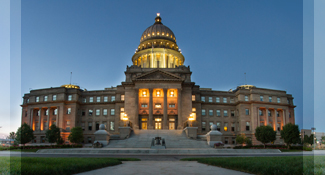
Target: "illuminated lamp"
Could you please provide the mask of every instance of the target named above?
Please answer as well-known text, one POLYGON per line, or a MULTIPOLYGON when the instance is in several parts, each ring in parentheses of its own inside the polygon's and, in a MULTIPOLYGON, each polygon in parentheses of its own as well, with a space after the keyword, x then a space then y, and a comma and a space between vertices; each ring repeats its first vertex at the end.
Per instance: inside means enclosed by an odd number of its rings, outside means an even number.
POLYGON ((126 127, 126 123, 128 120, 127 114, 124 114, 124 117, 122 119, 124 122, 124 127, 126 127))
POLYGON ((157 16, 160 16, 160 13, 157 13, 157 16))
POLYGON ((160 91, 158 90, 156 95, 157 95, 158 98, 160 95, 160 91))
POLYGON ((227 126, 225 126, 224 129, 224 131, 227 131, 227 126))
POLYGON ((146 96, 146 91, 143 91, 142 94, 145 98, 146 96))
POLYGON ((170 93, 170 97, 174 97, 174 91, 171 91, 170 93))

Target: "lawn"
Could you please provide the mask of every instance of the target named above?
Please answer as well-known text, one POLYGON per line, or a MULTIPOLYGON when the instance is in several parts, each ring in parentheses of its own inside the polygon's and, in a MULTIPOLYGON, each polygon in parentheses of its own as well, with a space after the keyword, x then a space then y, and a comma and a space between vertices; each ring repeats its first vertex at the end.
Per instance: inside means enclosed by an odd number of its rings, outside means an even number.
POLYGON ((190 158, 180 159, 183 161, 197 161, 201 163, 240 171, 250 173, 261 175, 293 175, 291 174, 298 175, 321 175, 325 174, 325 156, 292 156, 290 157, 231 157, 227 158, 223 157, 205 158, 190 158))
POLYGON ((120 161, 139 161, 139 159, 131 158, 50 158, 28 157, 0 157, 0 174, 11 175, 29 174, 38 175, 67 175, 79 173, 92 170, 109 166, 117 165, 123 163, 120 161))

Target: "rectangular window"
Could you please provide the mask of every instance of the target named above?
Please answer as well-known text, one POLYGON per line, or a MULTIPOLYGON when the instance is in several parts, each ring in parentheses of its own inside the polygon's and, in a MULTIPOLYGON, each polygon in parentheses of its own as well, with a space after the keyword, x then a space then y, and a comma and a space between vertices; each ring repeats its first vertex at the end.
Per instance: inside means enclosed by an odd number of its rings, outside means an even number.
POLYGON ((230 98, 230 103, 234 103, 234 99, 232 98, 230 98))
POLYGON ((171 108, 175 108, 175 104, 169 104, 170 109, 171 108))
POLYGON ((270 118, 271 114, 271 111, 268 110, 268 115, 270 118))
POLYGON ((104 121, 101 123, 104 124, 105 128, 106 131, 107 129, 107 123, 108 122, 104 121))
POLYGON ((281 101, 279 97, 277 99, 277 103, 280 103, 281 101))
POLYGON ((287 98, 287 103, 290 104, 290 100, 288 99, 287 98))
POLYGON ((278 117, 280 117, 279 111, 276 111, 277 118, 278 117))
POLYGON ((192 101, 195 101, 195 95, 192 95, 192 101))
POLYGON ((112 120, 110 123, 110 130, 114 130, 114 122, 112 120))
POLYGON ((245 96, 245 101, 249 101, 249 100, 248 96, 245 96))
POLYGON ((96 122, 96 130, 99 130, 99 122, 96 122))
POLYGON ((89 116, 92 116, 93 114, 93 110, 91 109, 90 108, 88 112, 89 116))
POLYGON ((272 102, 272 98, 273 97, 269 96, 269 102, 272 102))
POLYGON ((45 115, 48 116, 49 114, 49 110, 48 108, 45 112, 45 115))
POLYGON ((29 97, 27 100, 27 103, 29 103, 29 97))
POLYGON ((259 115, 262 116, 263 116, 263 111, 261 110, 259 110, 259 115))
POLYGON ((92 123, 90 122, 88 122, 88 130, 91 131, 92 129, 92 123))
POLYGON ((146 104, 141 104, 142 109, 143 108, 147 108, 149 106, 146 104))
POLYGON ((213 116, 213 110, 209 110, 209 116, 213 116))
POLYGON ((85 128, 85 123, 83 122, 82 121, 81 126, 81 127, 84 132, 85 128))
POLYGON ((71 101, 72 99, 72 95, 68 95, 68 101, 71 101))
POLYGON ((82 110, 81 115, 84 116, 85 116, 85 110, 82 110))
POLYGON ((120 109, 121 114, 123 111, 124 113, 124 107, 123 107, 121 108, 120 109))
POLYGON ((205 97, 202 96, 201 99, 202 102, 205 102, 205 97))
POLYGON ((71 108, 68 108, 67 110, 67 114, 71 114, 71 108))
POLYGON ((44 101, 48 101, 48 96, 44 96, 44 101))
POLYGON ((53 115, 57 115, 58 110, 56 109, 53 110, 53 115))
POLYGON ((224 110, 223 114, 224 112, 224 117, 228 117, 228 112, 229 111, 225 110, 224 110))
POLYGON ((70 126, 70 121, 68 119, 66 122, 67 127, 68 126, 70 126))
POLYGON ((86 98, 83 98, 83 103, 86 103, 87 102, 86 98))
POLYGON ((103 115, 107 115, 107 109, 103 109, 103 115))
POLYGON ((264 100, 262 94, 260 97, 260 101, 263 101, 264 100))
POLYGON ((228 144, 228 137, 225 137, 225 144, 228 144))
POLYGON ((93 97, 89 97, 89 102, 93 103, 91 102, 93 102, 93 97))
POLYGON ((111 109, 110 115, 115 115, 115 109, 111 109))
POLYGON ((196 112, 196 108, 192 108, 192 112, 196 113, 194 112, 196 112))
POLYGON ((40 112, 42 110, 38 110, 36 114, 36 116, 40 116, 41 115, 40 112))
POLYGON ((204 109, 202 109, 202 115, 206 115, 206 110, 204 109))
POLYGON ((104 96, 104 102, 108 102, 108 97, 106 96, 104 96))
POLYGON ((39 97, 36 97, 36 102, 39 102, 39 97))
POLYGON ((115 100, 115 96, 111 96, 111 102, 114 102, 115 100))
POLYGON ((223 99, 223 103, 227 103, 227 98, 225 96, 223 99))
POLYGON ((121 95, 121 101, 124 101, 125 95, 121 95))
POLYGON ((216 102, 219 103, 220 103, 220 97, 216 97, 216 102))
POLYGON ((219 118, 221 115, 221 111, 220 110, 216 110, 216 114, 219 118))
POLYGON ((97 97, 96 100, 98 102, 102 101, 101 100, 101 97, 97 97))
POLYGON ((212 97, 209 97, 209 102, 212 102, 212 97))
POLYGON ((249 131, 250 129, 250 122, 246 122, 246 131, 249 131))
POLYGON ((232 123, 231 131, 235 131, 235 123, 232 123))
POLYGON ((232 144, 236 144, 236 141, 235 143, 236 138, 234 137, 232 137, 232 144))
POLYGON ((155 108, 161 108, 162 107, 161 104, 157 103, 156 105, 155 103, 155 108))
POLYGON ((53 101, 56 101, 57 99, 57 95, 53 95, 52 98, 53 101))
POLYGON ((206 122, 202 122, 202 131, 205 131, 206 129, 206 122))
POLYGON ((209 130, 211 130, 211 126, 213 125, 213 122, 209 122, 209 130))
POLYGON ((228 131, 228 123, 224 123, 224 131, 228 131))
POLYGON ((96 109, 96 116, 99 116, 100 114, 100 109, 96 109))
POLYGON ((231 116, 234 117, 235 115, 235 111, 233 110, 231 110, 231 116))
POLYGON ((220 131, 221 123, 219 122, 217 122, 217 130, 220 131))
POLYGON ((249 115, 249 109, 245 109, 245 114, 248 115, 249 115))

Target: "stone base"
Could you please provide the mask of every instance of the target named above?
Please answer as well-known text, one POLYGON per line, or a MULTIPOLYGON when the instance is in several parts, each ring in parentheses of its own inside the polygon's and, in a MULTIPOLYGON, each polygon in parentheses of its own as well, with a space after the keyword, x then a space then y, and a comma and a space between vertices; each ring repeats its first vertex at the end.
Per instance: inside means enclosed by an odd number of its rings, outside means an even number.
POLYGON ((197 133, 198 127, 186 127, 184 130, 186 134, 187 137, 191 139, 197 139, 197 133))
POLYGON ((130 137, 131 132, 131 128, 129 127, 119 127, 119 131, 120 135, 119 133, 120 139, 126 139, 130 137))

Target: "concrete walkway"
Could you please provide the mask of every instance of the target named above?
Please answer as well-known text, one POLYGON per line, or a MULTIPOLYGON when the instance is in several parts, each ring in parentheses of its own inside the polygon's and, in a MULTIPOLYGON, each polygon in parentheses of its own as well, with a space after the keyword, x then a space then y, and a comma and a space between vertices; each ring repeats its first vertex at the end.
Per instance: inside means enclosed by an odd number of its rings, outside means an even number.
POLYGON ((149 175, 153 174, 158 175, 180 175, 184 174, 195 175, 202 175, 200 174, 209 175, 250 175, 247 173, 241 172, 227 169, 214 166, 209 166, 205 164, 198 163, 195 161, 127 161, 120 165, 108 167, 91 171, 78 174, 79 175, 87 175, 110 174, 133 175, 149 175))

